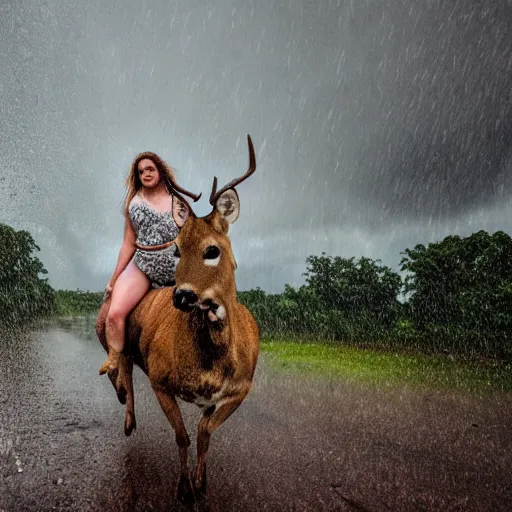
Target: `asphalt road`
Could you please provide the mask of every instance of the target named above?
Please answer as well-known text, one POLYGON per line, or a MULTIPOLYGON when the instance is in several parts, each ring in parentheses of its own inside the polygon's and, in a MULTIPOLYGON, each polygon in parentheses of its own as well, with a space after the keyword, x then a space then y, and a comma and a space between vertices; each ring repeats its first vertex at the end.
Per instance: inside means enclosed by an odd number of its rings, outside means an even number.
MULTIPOLYGON (((339 379, 303 377, 274 370, 263 355, 259 361, 254 387, 244 404, 212 437, 208 462, 208 495, 193 510, 246 511, 331 511, 416 511, 421 510, 512 511, 512 395, 477 397, 465 393, 419 392, 408 389, 378 389, 353 385, 339 379)), ((91 319, 78 319, 72 322, 63 321, 21 334, 0 333, 0 512, 67 510, 80 511, 145 511, 186 510, 174 497, 179 464, 174 435, 148 385, 145 375, 137 368, 135 374, 137 429, 128 439, 123 434, 123 411, 107 378, 96 374, 106 355, 95 338, 91 319)), ((193 438, 200 411, 183 403, 185 421, 193 438)))

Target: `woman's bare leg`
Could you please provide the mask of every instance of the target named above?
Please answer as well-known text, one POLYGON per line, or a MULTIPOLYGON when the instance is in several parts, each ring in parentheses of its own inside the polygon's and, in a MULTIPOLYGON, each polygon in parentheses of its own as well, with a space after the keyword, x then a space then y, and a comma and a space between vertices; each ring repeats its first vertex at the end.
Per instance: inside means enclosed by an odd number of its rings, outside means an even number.
POLYGON ((124 348, 125 334, 125 324, 126 318, 131 311, 143 297, 149 288, 151 282, 148 278, 132 261, 120 275, 113 286, 111 302, 106 321, 106 337, 108 348, 108 358, 103 364, 99 371, 100 375, 117 369, 119 357, 124 348))

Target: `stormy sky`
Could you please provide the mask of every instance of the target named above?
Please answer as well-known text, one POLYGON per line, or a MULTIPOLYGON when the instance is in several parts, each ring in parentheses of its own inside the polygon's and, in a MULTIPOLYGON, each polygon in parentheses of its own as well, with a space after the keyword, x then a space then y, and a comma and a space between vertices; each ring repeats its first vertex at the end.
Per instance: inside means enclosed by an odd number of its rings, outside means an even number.
POLYGON ((31 232, 41 249, 39 255, 55 288, 102 290, 114 268, 123 236, 122 204, 129 165, 139 151, 154 150, 174 167, 181 186, 204 195, 194 208, 197 215, 209 213, 208 197, 215 174, 221 185, 246 171, 248 161, 246 134, 251 134, 256 150, 258 171, 238 188, 242 213, 229 232, 238 264, 236 277, 239 291, 259 287, 269 292, 282 292, 285 283, 300 286, 308 255, 368 256, 398 270, 401 250, 455 233, 465 236, 480 229, 512 231, 512 2, 404 0, 264 0, 182 1, 60 0, 0 0, 0 194, 0 221, 31 232))

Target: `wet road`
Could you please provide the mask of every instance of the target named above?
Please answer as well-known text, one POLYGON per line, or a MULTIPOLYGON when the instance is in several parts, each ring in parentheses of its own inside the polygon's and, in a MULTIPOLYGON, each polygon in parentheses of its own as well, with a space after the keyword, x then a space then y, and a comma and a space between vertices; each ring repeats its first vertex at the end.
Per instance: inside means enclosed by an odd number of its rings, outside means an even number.
MULTIPOLYGON (((481 398, 461 393, 417 392, 404 388, 391 390, 363 388, 337 380, 294 376, 273 370, 263 356, 259 362, 254 388, 242 406, 213 436, 208 459, 208 497, 193 510, 246 511, 366 510, 371 511, 419 510, 512 511, 512 399, 511 394, 481 398)), ((96 375, 105 355, 95 338, 91 318, 61 322, 19 335, 0 335, 0 512, 67 510, 88 511, 145 511, 188 510, 175 501, 174 494, 178 471, 178 458, 173 434, 143 374, 137 367, 135 374, 136 411, 139 428, 127 439, 123 433, 123 410, 107 378, 96 375)), ((192 439, 200 411, 186 403, 182 409, 192 439)))

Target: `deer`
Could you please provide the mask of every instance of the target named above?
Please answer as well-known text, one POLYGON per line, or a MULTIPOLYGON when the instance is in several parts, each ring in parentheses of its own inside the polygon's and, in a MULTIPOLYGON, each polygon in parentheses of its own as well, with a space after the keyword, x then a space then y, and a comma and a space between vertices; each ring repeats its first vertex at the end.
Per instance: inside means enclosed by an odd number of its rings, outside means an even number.
MULTIPOLYGON (((235 187, 254 173, 256 162, 252 140, 248 134, 249 168, 243 176, 233 180, 217 191, 217 177, 214 177, 210 200, 212 211, 199 219, 181 195, 189 215, 175 240, 175 253, 179 260, 176 268, 174 286, 150 290, 127 317, 125 348, 119 363, 119 370, 109 377, 116 390, 119 401, 126 405, 124 430, 128 437, 136 427, 132 373, 134 364, 138 365, 147 376, 164 414, 174 430, 180 461, 180 468, 175 497, 184 504, 191 504, 206 494, 206 460, 211 436, 242 403, 251 388, 259 353, 259 327, 249 310, 237 300, 235 277, 236 264, 228 234, 229 227, 239 217, 240 203, 235 187), (188 451, 191 443, 177 402, 177 398, 197 405, 202 412, 197 431, 197 460, 193 479, 188 466, 188 451)), ((104 349, 108 351, 105 332, 105 323, 110 302, 108 298, 101 306, 96 323, 96 333, 104 349)), ((199 197, 178 188, 191 197, 199 197)))

